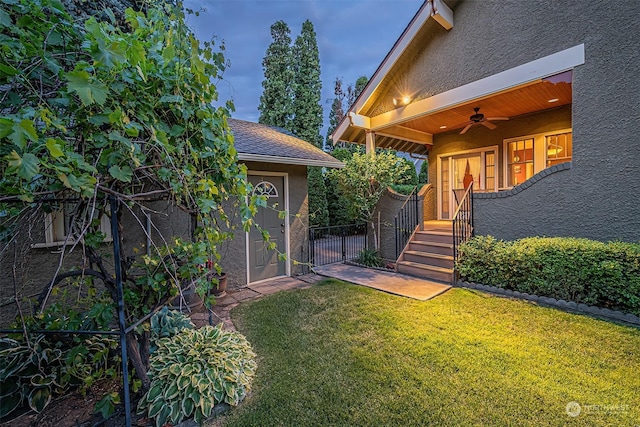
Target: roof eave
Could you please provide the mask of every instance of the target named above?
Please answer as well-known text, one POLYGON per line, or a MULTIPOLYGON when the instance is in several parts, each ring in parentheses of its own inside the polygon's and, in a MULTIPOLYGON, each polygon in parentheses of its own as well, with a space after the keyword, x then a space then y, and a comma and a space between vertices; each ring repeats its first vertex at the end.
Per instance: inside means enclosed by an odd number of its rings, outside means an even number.
POLYGON ((250 161, 270 163, 287 164, 291 165, 312 166, 334 168, 343 168, 345 164, 336 160, 336 161, 312 159, 308 159, 292 157, 273 156, 248 153, 238 153, 238 159, 242 161, 250 161))
POLYGON ((375 72, 361 93, 330 136, 334 144, 342 140, 343 136, 348 128, 353 123, 348 113, 354 113, 359 114, 360 110, 365 104, 385 77, 393 67, 422 27, 427 21, 432 16, 438 23, 448 30, 453 27, 453 13, 449 7, 441 0, 425 1, 413 18, 375 72))

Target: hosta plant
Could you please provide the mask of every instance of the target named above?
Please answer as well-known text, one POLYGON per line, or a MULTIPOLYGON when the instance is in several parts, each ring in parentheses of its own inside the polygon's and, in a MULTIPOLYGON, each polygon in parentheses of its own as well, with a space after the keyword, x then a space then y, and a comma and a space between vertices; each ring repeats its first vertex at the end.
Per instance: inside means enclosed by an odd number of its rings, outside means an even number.
POLYGON ((191 321, 189 317, 177 310, 171 310, 166 306, 165 306, 150 318, 151 329, 150 327, 151 350, 155 351, 157 343, 158 339, 172 337, 184 329, 192 329, 196 327, 191 321))
POLYGON ((146 412, 150 418, 154 418, 156 426, 162 426, 169 422, 176 424, 185 419, 193 417, 197 423, 210 416, 215 405, 222 402, 235 406, 242 400, 250 389, 257 365, 254 354, 249 343, 244 336, 234 331, 224 331, 221 324, 217 326, 205 326, 200 329, 184 329, 174 336, 160 339, 156 342, 157 348, 151 356, 149 374, 152 386, 139 402, 138 409, 141 413, 146 412))
POLYGON ((53 343, 47 340, 43 334, 31 338, 29 343, 17 341, 9 338, 0 338, 0 418, 8 415, 16 409, 26 404, 36 412, 41 412, 50 402, 52 398, 65 392, 71 387, 79 386, 82 392, 97 380, 105 378, 114 378, 117 374, 114 361, 109 355, 117 345, 117 341, 106 337, 91 337, 70 348, 60 341, 53 343))

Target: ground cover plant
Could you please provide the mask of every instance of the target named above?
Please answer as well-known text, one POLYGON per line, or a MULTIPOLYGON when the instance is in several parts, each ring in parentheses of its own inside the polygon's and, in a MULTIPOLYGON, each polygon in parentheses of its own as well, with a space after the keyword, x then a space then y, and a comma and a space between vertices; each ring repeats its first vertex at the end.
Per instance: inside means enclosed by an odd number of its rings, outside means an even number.
POLYGON ((640 244, 617 242, 605 243, 586 239, 557 237, 553 238, 534 237, 511 241, 502 241, 489 236, 478 236, 460 246, 457 268, 461 276, 467 281, 509 289, 521 292, 621 310, 640 315, 640 244))
POLYGON ((395 296, 333 280, 328 280, 308 289, 280 293, 237 307, 232 314, 236 326, 251 341, 259 366, 251 395, 223 421, 226 426, 278 425, 333 426, 505 425, 534 426, 636 425, 640 417, 640 381, 637 374, 640 370, 640 333, 637 329, 535 305, 525 301, 506 299, 464 289, 454 289, 430 301, 423 302, 395 296), (582 411, 574 418, 576 408, 578 403, 582 411))

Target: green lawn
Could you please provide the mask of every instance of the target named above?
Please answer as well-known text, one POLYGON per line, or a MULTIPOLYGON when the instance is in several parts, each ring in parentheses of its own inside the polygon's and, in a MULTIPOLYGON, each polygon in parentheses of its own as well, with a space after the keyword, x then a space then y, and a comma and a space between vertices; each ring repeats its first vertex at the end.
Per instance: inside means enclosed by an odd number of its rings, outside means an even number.
POLYGON ((463 289, 454 289, 431 301, 423 302, 395 296, 334 280, 327 280, 309 289, 284 292, 239 306, 233 312, 234 322, 252 343, 258 356, 259 367, 252 394, 222 421, 225 426, 360 426, 473 425, 502 426, 591 425, 640 426, 640 331, 633 328, 463 289), (582 413, 575 418, 567 416, 566 405, 574 401, 582 405, 582 413))

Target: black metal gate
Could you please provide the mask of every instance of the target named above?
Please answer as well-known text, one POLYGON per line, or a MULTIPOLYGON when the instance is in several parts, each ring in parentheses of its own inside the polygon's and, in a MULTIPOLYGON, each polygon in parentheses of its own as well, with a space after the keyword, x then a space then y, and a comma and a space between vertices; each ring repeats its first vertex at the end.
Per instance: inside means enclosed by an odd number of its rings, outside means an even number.
POLYGON ((360 252, 367 247, 367 225, 363 223, 359 224, 354 224, 324 227, 313 227, 309 229, 309 244, 310 264, 313 266, 319 266, 354 259, 358 257, 360 252))

